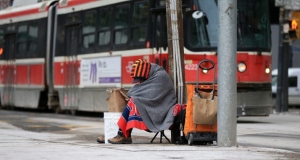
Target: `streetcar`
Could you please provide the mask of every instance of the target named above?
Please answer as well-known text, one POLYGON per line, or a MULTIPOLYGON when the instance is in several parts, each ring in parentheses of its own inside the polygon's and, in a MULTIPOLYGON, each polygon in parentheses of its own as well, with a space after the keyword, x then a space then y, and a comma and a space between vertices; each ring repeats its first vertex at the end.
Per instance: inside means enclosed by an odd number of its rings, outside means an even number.
MULTIPOLYGON (((160 65, 168 72, 168 47, 166 15, 166 0, 48 0, 22 6, 13 6, 0 11, 0 99, 2 107, 14 107, 38 109, 52 109, 58 112, 62 110, 70 110, 73 114, 77 111, 100 112, 108 111, 106 100, 107 96, 106 89, 111 88, 129 88, 133 86, 129 72, 135 60, 141 58, 160 65)), ((268 5, 268 0, 237 0, 237 7, 237 73, 237 116, 267 116, 272 113, 271 70, 271 35, 268 5)), ((218 37, 218 0, 182 0, 184 47, 184 57, 185 79, 186 84, 196 84, 197 63, 204 59, 211 59, 218 67, 218 55, 217 51, 218 37), (192 16, 196 12, 204 13, 202 17, 192 16)), ((214 81, 212 72, 204 70, 199 75, 199 87, 206 87, 214 81)))

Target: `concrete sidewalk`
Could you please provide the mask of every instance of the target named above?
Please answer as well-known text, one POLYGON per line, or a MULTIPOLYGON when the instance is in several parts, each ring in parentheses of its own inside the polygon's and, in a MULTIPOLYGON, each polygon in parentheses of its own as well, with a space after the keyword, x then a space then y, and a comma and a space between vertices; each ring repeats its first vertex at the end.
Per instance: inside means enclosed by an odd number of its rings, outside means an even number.
MULTIPOLYGON (((235 147, 217 147, 216 144, 209 146, 197 146, 179 145, 164 143, 160 144, 157 139, 154 144, 149 143, 154 133, 145 135, 141 134, 146 132, 138 132, 139 136, 133 135, 133 144, 122 145, 102 144, 98 144, 96 141, 96 136, 91 138, 95 138, 92 142, 78 138, 78 134, 66 133, 41 133, 25 131, 9 124, 8 123, 0 122, 0 160, 32 160, 39 159, 63 160, 86 159, 90 160, 97 159, 117 159, 115 160, 134 159, 142 160, 151 159, 157 159, 161 160, 166 159, 222 159, 238 160, 240 159, 247 160, 257 160, 298 159, 300 158, 300 154, 294 152, 269 148, 262 148, 241 146, 235 147)), ((99 130, 103 130, 100 126, 99 130)), ((95 128, 91 130, 95 131, 95 128)), ((81 136, 84 137, 83 133, 81 136)))

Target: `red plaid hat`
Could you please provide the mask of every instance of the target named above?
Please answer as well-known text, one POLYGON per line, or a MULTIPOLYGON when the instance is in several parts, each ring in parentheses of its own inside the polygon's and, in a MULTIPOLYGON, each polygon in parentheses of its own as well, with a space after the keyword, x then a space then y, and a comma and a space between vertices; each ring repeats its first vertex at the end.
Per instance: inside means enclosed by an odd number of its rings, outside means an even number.
POLYGON ((147 60, 141 59, 139 59, 133 64, 130 75, 132 78, 139 79, 148 79, 150 70, 151 68, 151 64, 146 61, 147 60))

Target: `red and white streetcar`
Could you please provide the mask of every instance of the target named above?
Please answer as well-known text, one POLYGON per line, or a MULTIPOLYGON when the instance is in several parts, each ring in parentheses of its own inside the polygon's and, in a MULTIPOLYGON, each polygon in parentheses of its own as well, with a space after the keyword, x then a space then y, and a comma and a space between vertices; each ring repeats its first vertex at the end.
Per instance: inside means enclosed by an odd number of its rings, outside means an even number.
MULTIPOLYGON (((119 87, 132 88, 132 79, 129 75, 132 64, 136 59, 142 58, 162 66, 168 71, 167 27, 166 22, 166 0, 161 0, 49 0, 17 7, 11 7, 0 11, 0 87, 1 105, 5 107, 40 108, 45 109, 99 112, 107 111, 106 88, 119 87)), ((237 49, 237 110, 238 116, 267 116, 272 112, 271 76, 271 36, 268 5, 268 0, 238 0, 237 49)), ((189 84, 194 84, 196 80, 195 75, 198 62, 204 59, 211 59, 218 66, 217 58, 218 30, 218 2, 214 0, 183 0, 182 4, 184 31, 185 82, 189 84), (191 15, 196 11, 201 11, 206 15, 198 19, 191 15)), ((213 72, 203 71, 200 75, 200 85, 204 86, 213 82, 213 72)))

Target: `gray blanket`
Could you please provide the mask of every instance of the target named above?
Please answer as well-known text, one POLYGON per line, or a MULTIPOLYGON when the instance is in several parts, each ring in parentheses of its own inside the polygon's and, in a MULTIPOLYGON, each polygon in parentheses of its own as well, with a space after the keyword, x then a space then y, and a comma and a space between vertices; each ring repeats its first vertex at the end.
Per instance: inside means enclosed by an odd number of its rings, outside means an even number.
POLYGON ((176 98, 175 91, 172 80, 167 73, 162 67, 155 64, 151 63, 151 69, 149 74, 149 78, 143 82, 135 85, 129 90, 128 95, 129 97, 133 98, 137 108, 144 122, 150 131, 157 132, 168 129, 173 123, 174 117, 172 113, 173 106, 176 104, 176 98))

